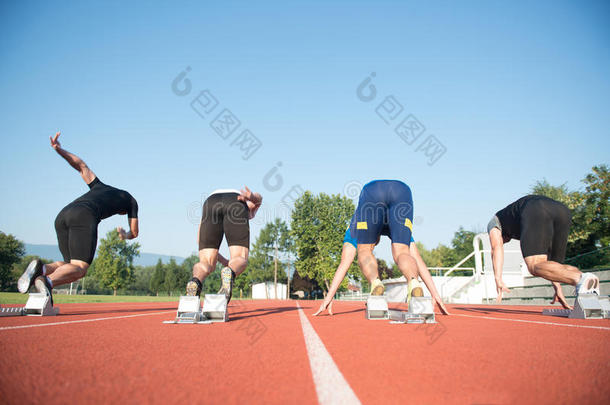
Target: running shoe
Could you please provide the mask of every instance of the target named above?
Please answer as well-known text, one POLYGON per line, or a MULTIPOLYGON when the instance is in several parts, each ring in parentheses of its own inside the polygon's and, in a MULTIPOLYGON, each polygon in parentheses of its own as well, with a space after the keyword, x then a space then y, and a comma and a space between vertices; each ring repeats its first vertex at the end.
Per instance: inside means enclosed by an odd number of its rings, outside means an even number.
POLYGON ((18 281, 18 288, 19 292, 23 294, 27 293, 30 288, 34 283, 34 280, 38 277, 42 275, 42 270, 43 264, 41 260, 37 259, 31 261, 24 272, 21 276, 18 281))
POLYGON ((371 285, 371 295, 375 296, 379 296, 383 295, 385 291, 385 286, 378 277, 377 279, 375 279, 371 285))
POLYGON ((421 285, 421 284, 417 278, 415 278, 408 281, 408 289, 407 302, 409 302, 412 296, 413 297, 423 297, 423 289, 421 285))
POLYGON ((52 288, 47 277, 45 276, 40 276, 35 279, 34 284, 39 293, 41 293, 45 294, 50 297, 50 300, 51 306, 52 308, 53 304, 52 288))
POLYGON ((599 281, 598 277, 591 273, 582 273, 580 281, 576 284, 576 295, 587 293, 594 293, 600 295, 599 281))
POLYGON ((235 273, 228 267, 224 267, 221 271, 221 280, 222 284, 218 294, 224 294, 227 298, 227 305, 230 301, 232 296, 232 291, 235 277, 235 273))
POLYGON ((186 290, 186 295, 189 296, 200 296, 201 292, 201 283, 197 283, 198 280, 194 279, 193 279, 187 283, 186 290))

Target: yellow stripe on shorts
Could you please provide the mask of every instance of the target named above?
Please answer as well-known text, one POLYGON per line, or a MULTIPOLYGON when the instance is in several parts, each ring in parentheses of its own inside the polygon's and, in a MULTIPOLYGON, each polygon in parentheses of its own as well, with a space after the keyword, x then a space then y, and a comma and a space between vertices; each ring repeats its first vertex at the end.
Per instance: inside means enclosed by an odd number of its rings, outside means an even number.
POLYGON ((357 222, 357 229, 360 230, 368 230, 367 222, 357 222))
POLYGON ((412 232, 412 228, 413 226, 411 220, 408 218, 406 218, 405 221, 404 226, 408 227, 412 232))

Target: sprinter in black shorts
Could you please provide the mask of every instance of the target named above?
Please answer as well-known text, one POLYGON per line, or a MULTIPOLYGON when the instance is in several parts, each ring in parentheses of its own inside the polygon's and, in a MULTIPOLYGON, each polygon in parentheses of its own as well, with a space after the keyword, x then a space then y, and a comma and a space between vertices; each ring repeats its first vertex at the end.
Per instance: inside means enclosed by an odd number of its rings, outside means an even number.
POLYGON ((571 224, 571 214, 569 209, 563 204, 548 197, 536 195, 529 195, 519 199, 496 213, 488 225, 488 229, 492 250, 492 259, 498 295, 497 302, 501 302, 503 292, 511 292, 502 281, 503 253, 503 244, 512 239, 519 239, 524 259, 529 271, 532 275, 544 278, 552 282, 555 290, 555 296, 552 303, 558 302, 565 308, 571 308, 567 302, 563 294, 560 283, 570 284, 576 287, 576 293, 591 292, 599 294, 599 279, 591 273, 581 273, 576 267, 562 264, 565 258, 568 236, 571 224))
POLYGON ((222 288, 220 292, 226 295, 229 302, 231 297, 234 278, 245 270, 248 261, 249 245, 249 220, 253 218, 262 202, 262 196, 246 188, 242 190, 216 190, 208 197, 203 206, 202 213, 202 218, 199 228, 199 257, 200 261, 193 266, 193 278, 186 285, 186 295, 200 295, 203 281, 216 268, 216 261, 219 260, 224 267, 221 271, 222 288), (217 252, 224 236, 226 237, 230 253, 229 261, 217 252))
POLYGON ((132 239, 138 237, 138 205, 136 201, 128 192, 103 184, 89 168, 82 159, 62 148, 58 140, 61 132, 57 132, 55 137, 50 138, 53 149, 78 171, 89 187, 89 191, 63 208, 55 220, 55 227, 58 240, 58 244, 64 260, 44 265, 40 260, 35 260, 30 263, 18 282, 18 288, 21 293, 26 293, 34 283, 41 292, 45 292, 51 296, 53 287, 73 282, 85 276, 88 268, 94 257, 97 241, 97 227, 100 221, 116 214, 123 215, 128 215, 130 231, 126 232, 119 226, 117 230, 121 239, 132 239))

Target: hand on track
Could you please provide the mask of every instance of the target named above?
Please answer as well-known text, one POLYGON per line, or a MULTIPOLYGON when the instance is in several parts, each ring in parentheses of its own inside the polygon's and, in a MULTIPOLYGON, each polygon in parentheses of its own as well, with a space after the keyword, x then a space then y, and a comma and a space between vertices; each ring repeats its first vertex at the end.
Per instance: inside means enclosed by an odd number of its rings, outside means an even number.
POLYGON ((553 282, 553 286, 555 290, 555 294, 550 304, 554 304, 558 302, 562 305, 564 309, 568 309, 572 310, 574 308, 573 307, 569 305, 565 297, 561 288, 561 286, 559 283, 553 282))
POLYGON ((503 293, 510 293, 510 289, 506 286, 502 280, 496 280, 497 295, 496 302, 497 303, 501 303, 503 295, 503 293))
POLYGON ((317 316, 321 313, 328 308, 328 312, 331 316, 333 315, 332 310, 332 301, 331 299, 330 303, 326 304, 325 300, 321 305, 317 312, 314 313, 313 316, 317 316))
POLYGON ((443 315, 450 315, 449 311, 448 311, 440 297, 436 297, 434 298, 436 302, 436 303, 440 310, 443 315))

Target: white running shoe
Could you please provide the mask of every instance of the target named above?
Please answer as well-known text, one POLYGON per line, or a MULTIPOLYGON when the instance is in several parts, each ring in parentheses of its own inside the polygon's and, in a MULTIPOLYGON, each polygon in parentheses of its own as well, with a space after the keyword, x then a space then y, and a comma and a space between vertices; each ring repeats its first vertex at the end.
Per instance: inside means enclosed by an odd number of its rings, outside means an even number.
POLYGON ((576 284, 576 295, 584 294, 589 293, 594 293, 600 295, 599 281, 598 277, 591 273, 582 273, 580 281, 576 284))
POLYGON ((384 294, 385 290, 385 287, 383 283, 377 278, 372 282, 371 287, 371 291, 370 295, 376 296, 380 296, 384 294))

